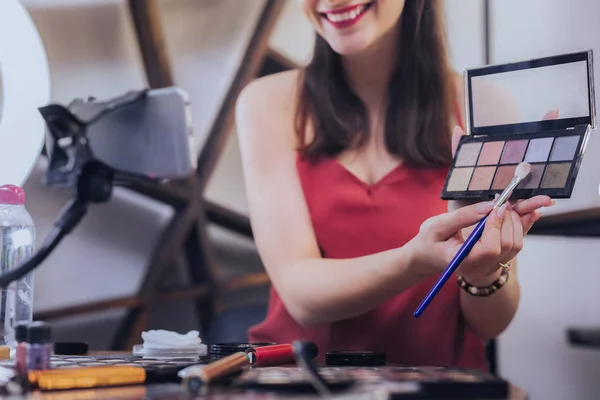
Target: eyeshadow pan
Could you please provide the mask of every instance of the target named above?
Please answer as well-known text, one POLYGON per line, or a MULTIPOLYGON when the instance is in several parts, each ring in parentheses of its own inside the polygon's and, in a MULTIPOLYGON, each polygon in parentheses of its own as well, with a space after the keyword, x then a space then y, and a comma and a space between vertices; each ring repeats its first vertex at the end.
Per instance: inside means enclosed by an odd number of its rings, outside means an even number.
POLYGON ((480 156, 477 162, 478 165, 497 165, 501 154, 504 147, 504 141, 496 141, 494 142, 488 142, 483 145, 480 156))
POLYGON ((542 176, 545 168, 545 164, 532 164, 530 173, 518 186, 518 188, 523 189, 536 189, 539 187, 542 176))
POLYGON ((550 161, 571 161, 574 157, 579 141, 579 136, 567 136, 556 138, 552 152, 550 156, 550 161))
POLYGON ((457 156, 455 165, 458 167, 467 166, 474 166, 476 162, 480 152, 483 143, 466 143, 461 145, 458 151, 458 156, 457 156))
POLYGON ((503 190, 507 187, 514 175, 516 167, 515 165, 511 165, 507 166, 500 166, 497 171, 492 187, 493 190, 503 190))
POLYGON ((504 164, 520 163, 523 159, 529 140, 525 139, 526 140, 516 140, 507 142, 502 155, 501 163, 504 164))
POLYGON ((547 161, 554 138, 550 137, 548 138, 539 138, 530 140, 529 146, 525 157, 525 161, 530 163, 533 162, 543 162, 547 161))
POLYGON ((449 191, 463 191, 467 190, 471 176, 473 172, 473 168, 455 168, 452 172, 451 176, 448 182, 447 189, 449 191))
POLYGON ((571 167, 572 163, 558 163, 554 164, 550 164, 547 166, 541 186, 543 189, 550 188, 562 188, 565 186, 571 167))
POLYGON ((491 167, 479 167, 475 169, 469 186, 469 190, 475 191, 482 190, 489 190, 491 183, 493 179, 496 168, 495 166, 491 167))

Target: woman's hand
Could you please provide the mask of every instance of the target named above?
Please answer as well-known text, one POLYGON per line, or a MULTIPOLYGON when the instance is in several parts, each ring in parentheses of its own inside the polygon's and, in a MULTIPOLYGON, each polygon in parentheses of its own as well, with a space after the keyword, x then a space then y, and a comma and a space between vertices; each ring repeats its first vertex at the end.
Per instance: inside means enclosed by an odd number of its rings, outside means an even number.
MULTIPOLYGON (((459 271, 467 280, 471 279, 475 282, 494 274, 499 269, 499 262, 505 263, 513 259, 522 248, 523 244, 524 229, 518 212, 513 209, 508 203, 498 209, 493 209, 493 202, 486 202, 464 206, 451 212, 428 219, 422 225, 419 233, 411 243, 413 247, 415 262, 420 272, 428 276, 443 271, 455 256, 467 238, 468 234, 479 221, 489 214, 481 237, 461 264, 459 271)), ((531 223, 532 225, 537 217, 533 216, 531 223)))
MULTIPOLYGON (((554 201, 549 196, 535 196, 525 200, 519 200, 515 203, 507 202, 505 206, 493 212, 489 217, 486 226, 492 234, 487 237, 485 243, 485 248, 480 249, 486 256, 480 258, 481 265, 470 265, 464 261, 461 265, 460 272, 469 282, 475 282, 479 279, 483 279, 494 274, 499 269, 500 263, 505 264, 515 258, 523 246, 523 238, 529 231, 533 225, 541 216, 539 209, 554 205, 554 201)), ((461 138, 465 133, 458 125, 454 130, 452 138, 452 152, 454 156, 461 138)), ((450 213, 458 210, 472 203, 468 201, 449 201, 448 209, 450 213)), ((464 241, 476 226, 472 225, 456 233, 456 240, 464 241)), ((543 119, 558 119, 559 110, 553 110, 546 114, 543 119)), ((484 243, 483 236, 479 243, 484 243)))

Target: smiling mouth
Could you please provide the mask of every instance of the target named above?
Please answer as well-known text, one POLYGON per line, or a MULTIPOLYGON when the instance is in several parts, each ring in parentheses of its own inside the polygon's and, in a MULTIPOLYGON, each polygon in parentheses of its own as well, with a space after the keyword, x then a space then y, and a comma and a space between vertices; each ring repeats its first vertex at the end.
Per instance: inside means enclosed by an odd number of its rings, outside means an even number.
POLYGON ((366 12, 370 9, 374 2, 369 2, 371 3, 362 4, 344 8, 330 11, 319 14, 335 27, 338 28, 345 28, 355 24, 359 21, 366 12))

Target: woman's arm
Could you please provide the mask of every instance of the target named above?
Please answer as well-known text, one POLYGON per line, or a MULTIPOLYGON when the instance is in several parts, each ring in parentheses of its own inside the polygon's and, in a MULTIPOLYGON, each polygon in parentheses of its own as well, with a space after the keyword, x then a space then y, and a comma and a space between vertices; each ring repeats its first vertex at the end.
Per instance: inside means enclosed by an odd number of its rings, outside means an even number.
MULTIPOLYGON (((533 225, 542 216, 537 209, 555 204, 552 200, 544 196, 537 196, 518 203, 507 211, 510 215, 512 223, 503 225, 501 235, 503 241, 512 243, 512 248, 502 256, 502 260, 510 260, 510 268, 508 281, 502 288, 490 296, 486 297, 478 297, 469 295, 466 291, 461 290, 461 309, 467 323, 475 334, 484 340, 488 340, 497 336, 507 328, 516 314, 520 298, 520 287, 517 274, 516 256, 523 247, 523 239, 533 225), (513 229, 506 229, 509 225, 513 229)), ((480 278, 465 276, 466 281, 477 287, 486 287, 494 283, 500 275, 500 267, 494 274, 488 277, 480 278)))
POLYGON ((237 127, 251 220, 256 243, 261 258, 274 286, 292 317, 303 326, 348 318, 362 314, 413 285, 425 277, 410 270, 411 252, 405 247, 362 257, 342 260, 321 258, 296 168, 295 138, 293 127, 296 71, 262 78, 250 84, 239 97, 236 112, 237 127))
MULTIPOLYGON (((462 313, 469 328, 480 338, 484 340, 488 340, 497 336, 505 330, 510 324, 516 313, 520 297, 520 288, 516 272, 516 260, 512 260, 511 265, 508 282, 498 291, 488 297, 477 297, 469 295, 467 292, 461 289, 460 301, 462 313)), ((469 281, 469 283, 478 287, 485 287, 490 285, 500 276, 499 272, 489 278, 469 281)))

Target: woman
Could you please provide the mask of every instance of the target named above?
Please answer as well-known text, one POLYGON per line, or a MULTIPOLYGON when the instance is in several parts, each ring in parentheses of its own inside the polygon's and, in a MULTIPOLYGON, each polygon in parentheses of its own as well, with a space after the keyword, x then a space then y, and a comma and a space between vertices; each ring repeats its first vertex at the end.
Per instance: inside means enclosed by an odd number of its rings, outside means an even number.
MULTIPOLYGON (((247 87, 238 100, 237 122, 251 217, 258 249, 273 284, 266 321, 250 330, 250 340, 287 343, 300 338, 318 343, 320 356, 331 350, 366 350, 386 352, 388 362, 416 365, 439 365, 485 369, 484 341, 500 334, 513 319, 519 299, 519 287, 513 261, 507 283, 490 297, 474 297, 450 280, 419 319, 412 317, 415 309, 460 246, 469 231, 492 207, 487 203, 465 206, 441 201, 440 194, 456 144, 463 133, 459 126, 462 100, 460 77, 449 70, 439 0, 298 0, 318 34, 312 61, 304 70, 281 73, 257 80, 247 87)), ((478 289, 492 285, 522 248, 523 236, 540 215, 538 209, 553 204, 549 197, 537 197, 493 211, 481 239, 456 273, 478 289)))

